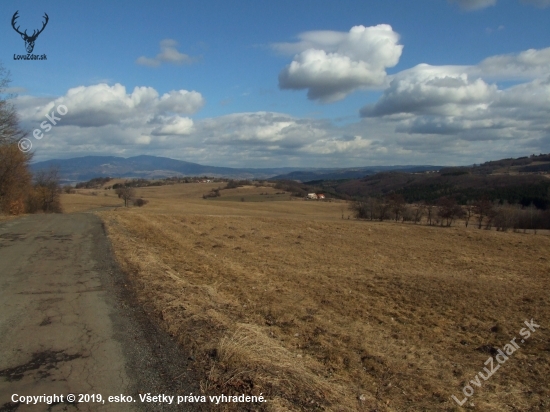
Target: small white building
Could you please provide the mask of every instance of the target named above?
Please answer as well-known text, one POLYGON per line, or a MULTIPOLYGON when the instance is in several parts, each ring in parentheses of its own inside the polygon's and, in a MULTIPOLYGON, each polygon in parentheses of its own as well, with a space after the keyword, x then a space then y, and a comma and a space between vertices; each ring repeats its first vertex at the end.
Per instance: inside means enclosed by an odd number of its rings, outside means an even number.
POLYGON ((318 199, 317 194, 313 193, 309 193, 307 196, 307 199, 316 199, 314 200, 318 199))

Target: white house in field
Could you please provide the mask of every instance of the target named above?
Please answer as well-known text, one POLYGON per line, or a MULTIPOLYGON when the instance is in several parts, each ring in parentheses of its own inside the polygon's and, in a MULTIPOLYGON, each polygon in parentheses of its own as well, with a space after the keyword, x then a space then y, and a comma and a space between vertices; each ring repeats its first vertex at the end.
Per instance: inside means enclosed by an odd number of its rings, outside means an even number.
POLYGON ((317 194, 315 193, 310 193, 307 195, 307 199, 316 199, 314 200, 318 199, 317 194))

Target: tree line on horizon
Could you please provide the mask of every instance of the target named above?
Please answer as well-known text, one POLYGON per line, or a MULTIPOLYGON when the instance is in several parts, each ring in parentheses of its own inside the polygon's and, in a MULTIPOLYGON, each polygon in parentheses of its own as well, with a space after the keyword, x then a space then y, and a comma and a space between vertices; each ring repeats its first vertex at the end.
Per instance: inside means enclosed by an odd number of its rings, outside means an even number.
MULTIPOLYGON (((349 207, 356 219, 376 221, 392 220, 417 224, 423 221, 428 225, 433 225, 449 227, 458 220, 462 220, 467 228, 472 223, 479 229, 490 229, 495 228, 499 231, 511 231, 530 230, 534 232, 543 229, 550 230, 550 209, 544 210, 538 208, 532 204, 526 207, 519 204, 501 203, 492 201, 486 198, 479 200, 468 200, 465 205, 460 205, 454 197, 442 197, 434 201, 424 201, 412 204, 408 203, 402 194, 394 193, 381 197, 370 197, 366 199, 351 202, 349 207)), ((547 194, 550 198, 550 189, 547 194)))
MULTIPOLYGON (((422 196, 422 191, 413 191, 416 196, 406 196, 407 192, 396 183, 395 190, 385 194, 364 195, 361 191, 353 196, 335 191, 333 186, 311 185, 288 180, 275 182, 275 188, 282 189, 298 197, 306 197, 307 193, 322 190, 327 196, 347 200, 353 216, 357 219, 375 221, 392 220, 417 224, 423 222, 429 225, 445 226, 449 227, 459 220, 464 222, 466 227, 473 224, 478 228, 520 231, 550 229, 550 178, 548 184, 524 188, 523 192, 519 189, 513 188, 508 191, 501 187, 494 191, 487 190, 484 194, 479 188, 461 189, 459 197, 450 189, 442 192, 433 186, 426 189, 429 196, 422 196), (508 202, 507 197, 513 200, 508 202)), ((377 178, 369 176, 369 182, 377 178)))

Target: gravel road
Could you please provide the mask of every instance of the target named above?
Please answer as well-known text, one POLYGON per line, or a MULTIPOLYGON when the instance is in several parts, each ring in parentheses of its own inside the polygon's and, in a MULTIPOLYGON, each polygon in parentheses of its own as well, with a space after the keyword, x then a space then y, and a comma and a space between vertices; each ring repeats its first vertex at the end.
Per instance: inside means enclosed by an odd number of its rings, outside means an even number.
POLYGON ((137 304, 128 280, 117 268, 100 219, 91 213, 39 215, 26 216, 0 224, 0 411, 22 411, 169 410, 198 410, 190 404, 175 406, 177 395, 198 394, 198 382, 188 369, 191 361, 172 340, 152 322, 146 312, 137 304), (64 395, 63 399, 42 399, 36 406, 13 401, 12 397, 50 395, 64 395), (160 394, 175 396, 172 404, 140 402, 139 393, 155 395, 160 394), (108 402, 109 396, 132 396, 133 402, 108 402), (102 402, 94 401, 78 394, 102 394, 102 402), (76 401, 67 400, 67 394, 76 394, 76 401))

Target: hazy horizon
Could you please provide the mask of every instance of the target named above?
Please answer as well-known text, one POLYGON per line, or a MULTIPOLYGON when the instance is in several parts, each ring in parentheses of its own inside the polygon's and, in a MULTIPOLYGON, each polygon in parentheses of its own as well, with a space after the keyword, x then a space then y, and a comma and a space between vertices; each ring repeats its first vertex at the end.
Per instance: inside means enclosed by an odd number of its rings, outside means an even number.
MULTIPOLYGON (((106 154, 101 155, 86 155, 62 158, 56 158, 41 160, 32 159, 31 164, 34 164, 59 160, 62 161, 88 157, 112 157, 121 158, 126 160, 139 157, 148 156, 161 158, 197 164, 205 166, 219 167, 223 168, 228 166, 213 164, 204 164, 175 158, 166 156, 161 156, 141 154, 126 157, 106 154)), ((352 165, 335 168, 340 169, 373 167, 383 167, 406 166, 446 166, 450 167, 459 166, 471 166, 475 164, 465 165, 447 165, 425 164, 368 164, 364 165, 352 165)), ((298 168, 309 169, 321 169, 325 168, 330 169, 334 169, 334 167, 325 167, 321 166, 317 167, 313 166, 302 166, 298 165, 296 166, 277 166, 255 167, 236 167, 234 168, 266 169, 294 169, 298 168)))

